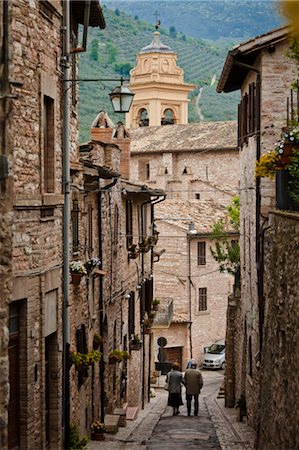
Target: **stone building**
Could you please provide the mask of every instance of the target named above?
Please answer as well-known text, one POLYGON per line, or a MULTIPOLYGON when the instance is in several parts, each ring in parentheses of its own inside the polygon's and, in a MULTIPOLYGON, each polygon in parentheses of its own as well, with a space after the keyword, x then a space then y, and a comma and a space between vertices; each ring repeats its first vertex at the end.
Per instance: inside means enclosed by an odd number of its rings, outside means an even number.
POLYGON ((212 257, 210 250, 213 246, 212 225, 217 220, 224 219, 226 206, 231 203, 232 197, 237 194, 238 184, 238 154, 235 146, 236 124, 232 122, 216 122, 212 128, 210 123, 139 128, 131 131, 132 140, 131 149, 131 175, 133 179, 143 180, 148 186, 161 188, 167 193, 167 200, 156 207, 156 225, 159 232, 159 241, 157 251, 165 250, 158 262, 154 264, 154 296, 162 302, 153 327, 155 351, 155 361, 158 361, 158 339, 163 336, 168 341, 163 355, 168 362, 177 358, 184 366, 191 357, 202 363, 204 348, 225 337, 227 299, 233 283, 232 276, 219 273, 219 267, 212 257))
POLYGON ((129 181, 130 176, 128 163, 130 155, 129 150, 130 139, 121 122, 116 128, 105 112, 101 111, 92 124, 90 141, 80 146, 80 167, 74 167, 72 185, 78 188, 73 190, 73 257, 87 261, 92 258, 99 258, 100 266, 83 278, 79 286, 74 289, 73 302, 78 306, 72 310, 77 313, 72 319, 72 339, 74 347, 77 351, 86 353, 93 345, 94 334, 102 335, 103 341, 100 345, 102 356, 99 368, 94 364, 85 375, 72 368, 72 416, 79 424, 81 433, 89 431, 92 420, 100 418, 104 422, 106 416, 114 413, 116 408, 132 408, 132 413, 136 414, 149 400, 150 359, 149 361, 150 336, 143 334, 142 322, 145 312, 151 310, 152 292, 152 266, 151 247, 146 252, 140 251, 140 243, 152 235, 153 211, 152 202, 163 196, 163 192, 129 181), (128 352, 131 358, 118 364, 112 364, 109 355, 115 349, 128 352), (77 333, 83 328, 87 348, 80 350, 80 341, 76 340, 77 333), (132 338, 136 334, 143 344, 136 349, 132 344, 132 338))
POLYGON ((158 341, 164 343, 164 358, 167 363, 178 359, 184 367, 192 356, 202 362, 205 347, 211 345, 215 340, 224 338, 226 322, 225 316, 228 294, 231 288, 231 277, 219 273, 218 264, 213 260, 209 248, 212 244, 211 228, 213 221, 224 217, 226 207, 237 193, 239 162, 236 141, 237 130, 235 122, 223 122, 188 124, 187 94, 195 87, 184 83, 182 69, 176 66, 176 54, 168 47, 161 43, 159 33, 155 31, 152 43, 141 50, 137 57, 137 67, 131 70, 130 87, 135 94, 131 111, 125 120, 132 138, 131 149, 131 179, 144 182, 152 188, 164 189, 168 199, 156 207, 156 226, 159 233, 159 242, 154 255, 154 295, 160 302, 160 309, 153 325, 154 360, 158 363, 158 341), (189 233, 188 224, 195 226, 194 233, 189 233), (204 262, 199 263, 201 251, 204 262))
POLYGON ((8 71, 9 63, 9 47, 11 46, 10 23, 11 18, 8 14, 8 2, 0 2, 0 38, 2 45, 2 53, 0 63, 0 70, 1 74, 0 83, 0 118, 1 122, 0 137, 0 244, 0 354, 0 448, 7 442, 7 429, 9 394, 9 371, 8 348, 9 341, 8 318, 8 305, 11 299, 12 281, 11 263, 12 247, 12 207, 13 190, 12 188, 13 176, 11 167, 12 153, 13 149, 10 116, 9 112, 11 109, 13 100, 10 96, 12 90, 9 81, 8 71))
MULTIPOLYGON (((1 448, 41 449, 62 447, 62 273, 62 213, 64 204, 62 190, 62 105, 64 92, 61 80, 63 55, 63 32, 64 8, 69 2, 51 1, 21 1, 1 2, 1 17, 5 22, 9 40, 3 61, 6 70, 1 71, 1 88, 7 96, 7 80, 11 80, 11 89, 14 99, 2 100, 1 123, 4 112, 6 116, 5 129, 1 129, 1 219, 7 225, 2 228, 1 264, 6 264, 5 270, 0 270, 4 291, 1 284, 1 356, 1 375, 9 377, 0 382, 1 410, 1 448), (2 155, 9 156, 10 176, 7 180, 5 159, 2 155), (7 277, 8 273, 12 274, 12 293, 7 277), (13 213, 8 215, 11 201, 13 205, 13 213), (8 338, 9 368, 6 347, 8 338), (9 404, 7 393, 7 381, 9 385, 9 404), (11 249, 9 242, 11 229, 12 233, 11 249), (5 198, 10 195, 10 202, 5 198)), ((84 2, 71 2, 71 18, 74 48, 79 24, 84 24, 84 2)), ((105 23, 98 1, 91 1, 89 22, 84 25, 104 27, 105 23)), ((76 114, 71 114, 71 147, 77 147, 77 121, 76 114)), ((77 91, 73 87, 71 98, 74 113, 76 109, 77 91)), ((72 61, 73 76, 76 77, 76 58, 73 52, 72 61)))
POLYGON ((292 359, 292 365, 286 371, 285 358, 299 336, 286 331, 291 328, 296 315, 289 312, 298 310, 298 295, 295 290, 297 281, 297 265, 290 267, 298 253, 295 245, 290 249, 288 235, 298 239, 298 213, 291 214, 274 209, 279 206, 275 191, 278 187, 279 176, 275 181, 262 178, 255 178, 255 162, 266 152, 274 147, 287 123, 287 98, 290 94, 291 86, 298 74, 298 68, 293 60, 289 58, 288 28, 280 28, 269 32, 241 44, 230 51, 226 60, 218 86, 218 92, 226 92, 241 89, 242 100, 240 105, 238 122, 241 171, 240 195, 241 205, 241 300, 232 303, 230 311, 234 318, 235 324, 227 338, 235 343, 234 362, 228 375, 234 382, 234 394, 236 399, 243 395, 246 401, 248 421, 257 431, 257 448, 263 449, 278 448, 296 448, 298 441, 297 435, 293 431, 298 421, 298 397, 294 396, 296 389, 294 384, 298 368, 298 358, 292 359))

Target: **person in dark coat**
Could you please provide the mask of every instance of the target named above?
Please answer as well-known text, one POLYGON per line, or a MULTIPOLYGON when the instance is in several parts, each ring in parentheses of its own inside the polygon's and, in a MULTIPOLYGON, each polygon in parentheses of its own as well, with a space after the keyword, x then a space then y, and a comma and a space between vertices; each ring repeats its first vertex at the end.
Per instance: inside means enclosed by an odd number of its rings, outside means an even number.
POLYGON ((182 397, 181 392, 181 387, 184 382, 182 372, 178 370, 180 369, 179 363, 176 362, 172 364, 172 370, 167 374, 166 381, 168 384, 168 393, 169 391, 168 400, 168 406, 171 406, 173 409, 173 415, 179 414, 179 406, 183 405, 182 397))
POLYGON ((197 364, 193 361, 190 368, 186 370, 184 379, 186 388, 186 396, 188 416, 192 415, 191 414, 191 407, 193 397, 194 399, 194 416, 197 416, 199 407, 198 399, 201 389, 203 385, 203 379, 201 373, 197 368, 197 364))

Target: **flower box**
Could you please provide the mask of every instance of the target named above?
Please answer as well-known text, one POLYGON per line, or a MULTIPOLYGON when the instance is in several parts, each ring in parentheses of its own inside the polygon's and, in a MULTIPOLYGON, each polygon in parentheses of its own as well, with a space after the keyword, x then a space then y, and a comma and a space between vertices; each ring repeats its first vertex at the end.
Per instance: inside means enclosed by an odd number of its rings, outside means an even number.
POLYGON ((105 440, 105 436, 104 432, 92 432, 91 435, 91 440, 101 441, 105 440))
POLYGON ((135 343, 131 342, 130 345, 130 350, 140 350, 142 346, 142 343, 135 343))

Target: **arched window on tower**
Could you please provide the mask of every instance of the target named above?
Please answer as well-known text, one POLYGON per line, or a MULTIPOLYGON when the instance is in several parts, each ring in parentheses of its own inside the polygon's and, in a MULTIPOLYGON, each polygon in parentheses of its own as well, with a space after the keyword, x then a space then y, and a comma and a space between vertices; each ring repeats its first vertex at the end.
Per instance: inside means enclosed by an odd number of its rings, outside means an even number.
POLYGON ((175 123, 174 114, 173 110, 170 109, 166 109, 163 116, 161 120, 161 125, 171 125, 175 123))
POLYGON ((139 112, 139 116, 138 123, 140 127, 144 127, 149 126, 149 124, 148 111, 144 108, 142 108, 139 112))

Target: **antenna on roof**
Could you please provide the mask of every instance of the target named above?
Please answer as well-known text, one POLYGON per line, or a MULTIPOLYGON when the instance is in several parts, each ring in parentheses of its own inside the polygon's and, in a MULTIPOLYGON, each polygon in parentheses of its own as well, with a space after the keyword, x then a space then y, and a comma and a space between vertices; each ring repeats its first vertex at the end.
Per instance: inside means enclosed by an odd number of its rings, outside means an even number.
POLYGON ((158 30, 160 26, 161 22, 162 21, 158 20, 158 18, 160 15, 156 9, 156 13, 155 11, 154 15, 156 18, 156 22, 155 29, 158 30))

